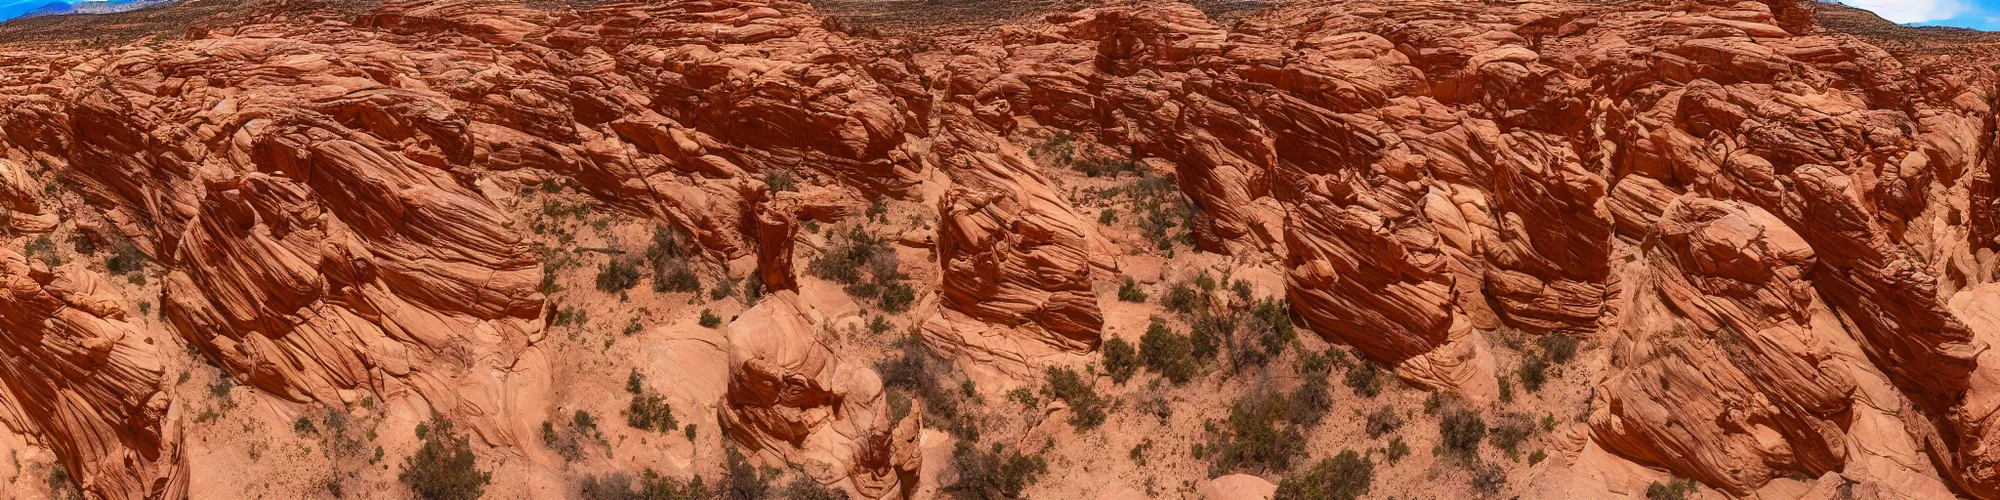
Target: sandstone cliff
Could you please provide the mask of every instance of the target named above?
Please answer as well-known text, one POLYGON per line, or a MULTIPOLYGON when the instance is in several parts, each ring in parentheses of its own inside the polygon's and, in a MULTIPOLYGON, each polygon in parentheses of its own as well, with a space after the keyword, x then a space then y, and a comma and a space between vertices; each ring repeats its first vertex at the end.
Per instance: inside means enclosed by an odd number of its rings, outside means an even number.
MULTIPOLYGON (((1957 40, 1950 50, 1816 23, 1817 5, 1796 0, 1581 1, 1297 0, 1232 11, 1175 2, 1092 2, 933 31, 842 26, 850 2, 707 0, 549 6, 490 0, 414 0, 361 8, 263 1, 148 38, 77 47, 42 41, 0 47, 0 423, 53 454, 91 498, 184 498, 203 471, 190 467, 188 369, 213 364, 219 378, 249 385, 278 421, 332 407, 401 426, 438 414, 477 435, 482 463, 515 472, 524 496, 569 495, 569 475, 636 464, 713 477, 725 448, 867 499, 946 495, 968 462, 942 456, 954 441, 1053 450, 1090 471, 1146 471, 1187 493, 1255 490, 1306 473, 1307 466, 1219 464, 1198 451, 1131 465, 1156 438, 1209 442, 1249 407, 1223 398, 1327 383, 1306 357, 1348 348, 1411 385, 1502 420, 1544 415, 1540 445, 1559 456, 1493 472, 1517 495, 1638 496, 1654 478, 1687 477, 1724 496, 2000 497, 2000 358, 2000 274, 1991 41, 1957 40), (605 439, 587 414, 629 368, 638 409, 643 366, 686 421, 686 457, 644 432, 605 439), (1187 329, 1214 359, 1141 390, 1114 371, 1114 349, 1156 340, 1187 329), (1513 402, 1535 350, 1524 339, 1581 339, 1583 352, 1531 403, 1513 402), (1053 381, 1078 373, 1110 397, 1118 450, 1063 447, 1099 403, 1053 381), (150 267, 119 285, 132 261, 97 269, 94 250, 51 243, 103 240, 150 267), (889 380, 874 361, 900 355, 923 359, 938 380, 889 380), (601 458, 562 445, 559 421, 602 446, 601 458), (1313 338, 1237 338, 1294 323, 1313 338), (891 353, 894 333, 922 349, 891 353), (568 269, 598 267, 595 284, 568 269)), ((1058 469, 1037 494, 1104 494, 1089 477, 1058 469)), ((1317 457, 1344 438, 1315 420, 1296 438, 1317 457)), ((1359 401, 1373 371, 1347 372, 1359 401)))

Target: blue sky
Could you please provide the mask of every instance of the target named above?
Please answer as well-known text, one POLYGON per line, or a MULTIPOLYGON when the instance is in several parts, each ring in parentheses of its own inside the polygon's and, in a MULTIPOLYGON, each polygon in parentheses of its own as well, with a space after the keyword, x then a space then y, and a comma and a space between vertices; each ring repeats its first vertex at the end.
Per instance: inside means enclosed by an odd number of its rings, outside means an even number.
POLYGON ((2000 31, 2000 0, 1840 0, 1846 5, 1869 10, 1888 20, 1903 24, 1947 26, 1953 26, 1995 31, 2000 31))
POLYGON ((65 1, 65 3, 74 3, 74 1, 60 0, 0 0, 0 20, 10 19, 16 17, 54 2, 61 1, 65 1))

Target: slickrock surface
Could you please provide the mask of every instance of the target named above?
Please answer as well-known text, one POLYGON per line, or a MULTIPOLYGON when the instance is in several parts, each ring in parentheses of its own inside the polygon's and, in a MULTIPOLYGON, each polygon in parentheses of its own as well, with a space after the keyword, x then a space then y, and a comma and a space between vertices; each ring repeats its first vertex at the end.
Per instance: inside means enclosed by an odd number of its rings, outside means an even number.
POLYGON ((701 476, 704 488, 826 489, 865 499, 968 497, 968 489, 1027 498, 1284 498, 1355 450, 1378 497, 1646 497, 1650 486, 1724 498, 2000 498, 2000 177, 1992 38, 1879 28, 1866 13, 1804 0, 1055 2, 949 0, 927 19, 917 1, 695 0, 562 5, 485 0, 406 0, 376 5, 195 0, 160 10, 105 16, 96 35, 81 18, 0 27, 0 450, 15 455, 0 496, 110 498, 405 496, 423 422, 448 421, 469 435, 488 498, 564 498, 701 476))

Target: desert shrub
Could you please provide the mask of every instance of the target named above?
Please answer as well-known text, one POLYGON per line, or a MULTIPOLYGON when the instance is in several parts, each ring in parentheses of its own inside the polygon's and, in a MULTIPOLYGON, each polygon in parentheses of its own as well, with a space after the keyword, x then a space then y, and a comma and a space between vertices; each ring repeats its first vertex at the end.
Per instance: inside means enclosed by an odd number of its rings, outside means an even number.
POLYGON ((698 321, 699 325, 706 328, 716 328, 720 326, 721 322, 721 318, 708 309, 703 309, 700 313, 698 321))
POLYGON ((112 256, 106 260, 105 264, 108 271, 115 275, 122 275, 142 270, 147 257, 132 242, 121 239, 112 245, 112 256))
POLYGON ((1121 160, 1098 158, 1081 160, 1075 166, 1078 171, 1089 177, 1114 177, 1123 172, 1139 172, 1140 168, 1136 163, 1129 160, 1121 160))
POLYGON ((886 285, 882 290, 880 306, 885 311, 891 313, 900 313, 906 311, 914 304, 916 296, 914 288, 908 284, 899 282, 886 285))
POLYGON ((1364 430, 1372 437, 1378 438, 1382 436, 1396 431, 1403 423, 1402 419, 1392 407, 1384 406, 1366 415, 1364 430))
POLYGON ((1507 404, 1513 402, 1513 392, 1511 378, 1503 375, 1498 377, 1497 383, 1500 403, 1507 404))
POLYGON ((1549 365, 1548 361, 1539 355, 1525 355, 1521 360, 1517 373, 1523 388, 1532 393, 1540 390, 1546 381, 1546 371, 1549 365))
POLYGON ((1517 458, 1519 445, 1533 435, 1536 429, 1536 423, 1531 416, 1515 412, 1511 412, 1499 416, 1496 423, 1488 429, 1487 438, 1495 447, 1503 451, 1511 458, 1517 458))
POLYGON ((1392 438, 1384 452, 1384 457, 1387 462, 1392 464, 1397 462, 1402 458, 1410 454, 1411 449, 1401 436, 1397 436, 1392 438))
POLYGON ((1288 403, 1282 394, 1266 389, 1245 394, 1234 403, 1225 426, 1211 427, 1210 442, 1206 448, 1212 463, 1212 474, 1217 475, 1238 471, 1255 473, 1288 471, 1293 461, 1305 455, 1305 442, 1301 431, 1285 424, 1288 403))
POLYGON ((1573 359, 1580 341, 1574 337, 1560 334, 1545 334, 1536 340, 1550 360, 1557 364, 1565 364, 1573 359))
POLYGON ((773 498, 769 482, 777 475, 777 471, 768 469, 760 470, 752 464, 733 446, 725 451, 725 478, 719 485, 718 497, 723 500, 763 500, 773 498))
POLYGON ((309 416, 301 415, 293 423, 293 429, 295 433, 302 436, 314 434, 318 432, 317 428, 313 421, 309 416))
POLYGON ((1288 418, 1293 424, 1311 428, 1323 422, 1325 416, 1332 408, 1331 390, 1324 377, 1310 377, 1292 392, 1288 405, 1288 418))
POLYGON ((1115 383, 1122 384, 1129 380, 1136 372, 1141 365, 1137 349, 1130 343, 1121 338, 1113 338, 1103 343, 1102 348, 1104 359, 1104 366, 1108 375, 1115 383))
POLYGON ((1154 243, 1157 250, 1171 250, 1175 244, 1191 242, 1194 212, 1191 204, 1170 178, 1150 176, 1141 171, 1141 178, 1126 187, 1126 191, 1131 197, 1134 211, 1138 216, 1137 224, 1143 236, 1154 243))
POLYGON ((573 461, 581 459, 583 455, 582 442, 573 434, 558 430, 551 422, 545 421, 541 428, 541 438, 545 445, 567 461, 573 461))
POLYGON ((807 268, 808 273, 827 280, 846 285, 861 284, 868 263, 879 252, 887 251, 886 244, 877 241, 859 226, 853 226, 850 232, 844 235, 838 235, 829 242, 829 247, 809 260, 807 268))
POLYGON ((872 318, 867 327, 871 334, 880 335, 891 329, 893 325, 883 316, 878 314, 872 318))
POLYGON ((1368 492, 1372 484, 1374 463, 1351 450, 1344 450, 1333 458, 1323 459, 1304 474, 1287 475, 1279 484, 1274 500, 1351 500, 1359 498, 1368 492))
POLYGON ((685 480, 662 476, 649 468, 642 473, 640 486, 635 491, 628 475, 622 472, 614 472, 601 476, 585 476, 580 483, 580 497, 585 500, 707 500, 715 498, 716 493, 704 485, 701 476, 695 476, 685 480))
POLYGON ((50 467, 45 482, 50 493, 51 500, 81 500, 85 498, 79 484, 63 465, 55 464, 50 467))
POLYGON ((695 243, 677 229, 664 225, 657 225, 653 234, 652 241, 645 253, 645 259, 650 268, 653 281, 653 290, 657 292, 681 292, 690 293, 699 292, 702 288, 698 277, 687 263, 688 249, 695 248, 695 243))
POLYGON ((876 368, 882 379, 884 387, 890 394, 892 420, 900 421, 910 410, 913 400, 924 402, 926 422, 936 422, 960 439, 977 440, 978 424, 976 417, 963 407, 964 396, 948 387, 944 382, 949 376, 949 368, 944 361, 932 356, 917 337, 909 336, 894 341, 895 354, 877 363, 876 368))
POLYGON ((1528 462, 1531 466, 1536 465, 1545 460, 1547 457, 1546 451, 1537 449, 1528 456, 1528 462))
POLYGON ((1117 211, 1113 208, 1108 208, 1101 211, 1098 221, 1101 225, 1111 225, 1117 221, 1117 211))
POLYGON ((654 283, 653 287, 656 292, 667 292, 693 293, 701 291, 701 284, 698 276, 684 263, 678 262, 654 267, 654 283))
POLYGON ((626 389, 632 398, 623 412, 628 426, 638 429, 669 433, 680 429, 669 404, 663 396, 653 393, 645 388, 642 376, 635 369, 629 375, 626 389))
POLYGON ((1020 498, 1023 491, 1038 480, 1039 476, 1047 471, 1046 463, 1039 457, 1026 456, 999 443, 993 443, 990 448, 982 449, 970 442, 960 441, 955 445, 952 458, 952 464, 956 479, 942 490, 956 500, 995 500, 1020 498))
POLYGON ((1323 378, 1330 374, 1332 369, 1335 365, 1334 358, 1328 355, 1329 353, 1340 354, 1344 357, 1344 352, 1332 349, 1323 352, 1303 351, 1294 360, 1294 369, 1301 375, 1323 378))
POLYGON ((1192 286, 1184 282, 1178 282, 1171 285, 1168 292, 1161 300, 1160 304, 1169 310, 1178 313, 1185 314, 1192 313, 1200 304, 1201 298, 1192 286))
POLYGON ((791 172, 780 169, 774 169, 765 173, 763 180, 767 185, 770 193, 790 192, 797 191, 797 186, 798 182, 795 176, 791 172))
POLYGON ((1671 478, 1664 483, 1660 482, 1654 482, 1649 485, 1646 491, 1646 499, 1651 500, 1684 500, 1698 491, 1697 483, 1689 479, 1671 478))
POLYGON ((1129 276, 1125 276, 1118 291, 1118 300, 1125 302, 1143 302, 1147 299, 1147 295, 1139 287, 1137 282, 1129 276))
POLYGON ((775 498, 783 498, 789 500, 847 500, 848 496, 842 491, 830 489, 816 481, 804 475, 797 475, 782 490, 781 495, 775 498))
POLYGON ((1478 446, 1485 437, 1488 430, 1484 421, 1476 412, 1454 405, 1450 405, 1442 410, 1443 414, 1439 421, 1440 442, 1438 454, 1454 458, 1464 463, 1477 461, 1478 446))
POLYGON ((1148 371, 1158 373, 1176 385, 1188 383, 1195 376, 1198 367, 1193 357, 1189 338, 1172 331, 1162 319, 1155 317, 1141 338, 1140 349, 1141 357, 1148 371))
POLYGON ((1367 398, 1373 398, 1381 393, 1383 386, 1383 375, 1378 367, 1373 362, 1362 362, 1347 371, 1344 381, 1346 386, 1350 387, 1355 394, 1367 398))
POLYGON ((605 265, 600 267, 595 280, 596 289, 604 292, 613 293, 631 289, 637 285, 641 276, 638 259, 634 258, 613 258, 605 265))
POLYGON ((424 500, 473 500, 483 495, 485 486, 490 483, 491 474, 478 469, 468 438, 454 433, 451 422, 435 415, 428 425, 420 425, 417 430, 422 443, 417 452, 406 458, 404 467, 398 478, 401 483, 410 488, 415 497, 424 500))
POLYGON ((1068 404, 1070 412, 1069 423, 1079 430, 1091 430, 1102 424, 1106 417, 1107 402, 1095 392, 1094 388, 1075 371, 1065 367, 1050 367, 1046 369, 1047 384, 1043 390, 1044 395, 1055 400, 1061 400, 1068 404))
POLYGON ((1472 483, 1475 490, 1489 495, 1499 492, 1507 480, 1505 473, 1499 466, 1485 461, 1471 465, 1472 483))
POLYGON ((1287 346, 1296 339, 1296 330, 1291 321, 1288 304, 1280 300, 1268 298, 1256 302, 1251 308, 1243 329, 1253 336, 1266 355, 1273 357, 1280 355, 1287 346))

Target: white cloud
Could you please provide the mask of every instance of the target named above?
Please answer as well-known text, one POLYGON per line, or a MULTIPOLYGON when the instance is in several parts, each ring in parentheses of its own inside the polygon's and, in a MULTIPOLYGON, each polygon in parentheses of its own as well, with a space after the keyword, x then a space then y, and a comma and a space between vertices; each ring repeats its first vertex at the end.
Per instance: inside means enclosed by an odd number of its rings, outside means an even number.
POLYGON ((1893 22, 1903 24, 1942 20, 1969 13, 1975 9, 1964 0, 1841 0, 1846 5, 1871 11, 1883 18, 1893 22))

